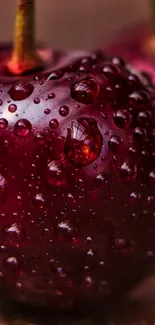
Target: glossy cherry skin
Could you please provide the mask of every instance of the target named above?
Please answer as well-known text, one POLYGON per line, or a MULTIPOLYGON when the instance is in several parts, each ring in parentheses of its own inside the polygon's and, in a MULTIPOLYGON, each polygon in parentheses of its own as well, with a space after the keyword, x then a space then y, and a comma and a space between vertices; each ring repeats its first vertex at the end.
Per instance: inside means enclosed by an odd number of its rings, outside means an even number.
POLYGON ((134 71, 122 60, 107 57, 101 52, 86 53, 78 52, 74 53, 59 53, 57 62, 53 64, 50 71, 33 76, 28 76, 16 80, 11 77, 1 77, 0 94, 1 103, 0 111, 0 258, 1 292, 7 296, 17 300, 39 304, 69 308, 77 305, 82 307, 86 304, 104 302, 110 297, 118 296, 127 291, 149 273, 149 269, 153 261, 150 252, 154 253, 155 245, 155 152, 154 87, 144 76, 134 71))

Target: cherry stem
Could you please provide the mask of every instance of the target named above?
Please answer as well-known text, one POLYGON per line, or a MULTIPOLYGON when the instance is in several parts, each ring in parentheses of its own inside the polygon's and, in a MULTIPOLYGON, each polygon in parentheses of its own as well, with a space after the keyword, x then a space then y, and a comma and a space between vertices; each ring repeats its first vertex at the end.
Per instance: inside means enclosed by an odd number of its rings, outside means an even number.
POLYGON ((148 54, 152 56, 155 56, 155 0, 149 0, 150 2, 150 17, 151 15, 150 20, 151 22, 150 27, 151 25, 150 31, 150 35, 144 44, 144 48, 147 53, 148 54))
POLYGON ((151 30, 152 34, 155 34, 155 0, 150 0, 151 14, 151 30))
POLYGON ((34 70, 42 68, 42 63, 37 53, 35 41, 35 0, 17 0, 17 8, 15 24, 15 29, 13 49, 12 56, 7 65, 8 70, 14 75, 22 75, 26 73, 32 72, 34 70))

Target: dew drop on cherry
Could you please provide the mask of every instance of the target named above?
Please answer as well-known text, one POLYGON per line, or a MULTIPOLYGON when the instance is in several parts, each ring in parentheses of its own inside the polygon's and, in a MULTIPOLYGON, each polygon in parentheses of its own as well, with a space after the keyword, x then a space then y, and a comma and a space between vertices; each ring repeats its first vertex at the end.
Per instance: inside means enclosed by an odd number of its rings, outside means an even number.
POLYGON ((107 177, 106 173, 101 173, 97 175, 95 180, 95 184, 97 188, 103 188, 107 185, 108 181, 107 183, 107 177))
POLYGON ((124 162, 121 167, 120 170, 120 176, 121 180, 126 182, 130 182, 134 181, 137 175, 137 166, 133 164, 128 162, 124 162))
POLYGON ((82 117, 80 119, 74 120, 68 128, 67 134, 65 142, 65 153, 67 158, 71 163, 81 167, 84 166, 88 165, 97 159, 100 153, 102 147, 103 139, 98 127, 97 123, 95 119, 82 117))
POLYGON ((6 129, 8 125, 8 121, 4 118, 0 118, 0 130, 5 129, 6 129))
POLYGON ((102 70, 103 75, 104 75, 109 78, 115 78, 119 76, 118 70, 116 66, 112 64, 108 63, 110 64, 106 64, 102 67, 101 71, 102 70))
POLYGON ((99 95, 100 91, 100 87, 96 80, 92 78, 86 78, 82 80, 77 82, 77 83, 72 84, 70 89, 71 91, 71 97, 77 101, 82 103, 85 104, 91 104, 96 101, 99 95))
POLYGON ((17 121, 14 126, 14 131, 16 135, 20 137, 24 137, 28 135, 30 132, 32 128, 32 126, 30 122, 28 120, 24 119, 21 119, 17 121))
POLYGON ((44 134, 40 133, 38 133, 34 136, 36 137, 34 138, 37 143, 40 144, 44 144, 45 140, 44 138, 44 134))
POLYGON ((138 120, 140 124, 145 126, 149 124, 150 120, 150 115, 148 111, 143 111, 139 112, 138 116, 138 120))
POLYGON ((23 100, 29 97, 32 93, 34 89, 34 86, 30 83, 25 82, 23 81, 19 81, 10 88, 9 92, 8 92, 12 100, 13 99, 14 101, 18 101, 23 100))
POLYGON ((12 256, 7 258, 4 260, 4 265, 5 271, 10 272, 8 273, 13 274, 17 272, 18 272, 18 262, 16 257, 12 256))
POLYGON ((155 170, 152 170, 149 175, 150 180, 154 185, 155 183, 155 170))
POLYGON ((26 234, 24 229, 23 228, 20 224, 14 223, 15 224, 11 224, 6 226, 2 229, 1 239, 2 237, 2 243, 8 246, 17 246, 24 242, 26 238, 26 234))
POLYGON ((65 105, 64 105, 60 107, 59 112, 59 113, 62 117, 66 117, 69 113, 69 107, 65 105))
POLYGON ((48 99, 54 99, 55 98, 55 94, 54 93, 50 93, 49 95, 48 93, 48 99))
POLYGON ((12 113, 16 112, 17 108, 17 105, 15 104, 11 104, 8 106, 8 110, 11 114, 12 113))
POLYGON ((136 91, 132 92, 129 96, 129 104, 128 102, 129 107, 131 107, 134 114, 134 110, 138 111, 143 110, 147 110, 149 102, 148 97, 146 93, 141 91, 136 91))
POLYGON ((136 127, 133 131, 133 137, 135 141, 144 141, 144 140, 146 137, 146 130, 145 129, 140 127, 136 127))
POLYGON ((49 123, 50 128, 53 129, 57 129, 59 125, 58 121, 56 119, 52 119, 49 123))
POLYGON ((57 187, 58 186, 64 186, 65 184, 64 168, 63 168, 62 164, 58 161, 51 161, 48 165, 46 169, 46 177, 47 181, 49 184, 57 187))
POLYGON ((34 104, 38 105, 40 103, 40 99, 39 98, 35 98, 34 100, 34 104))
POLYGON ((48 80, 57 80, 63 77, 63 73, 64 75, 63 71, 59 70, 55 70, 57 71, 52 71, 49 77, 48 76, 48 80))
POLYGON ((131 117, 127 110, 118 110, 118 111, 114 113, 114 122, 117 127, 124 129, 128 128, 129 124, 130 126, 131 117))
POLYGON ((119 151, 121 143, 122 142, 120 137, 118 136, 114 136, 116 135, 112 136, 111 137, 108 142, 109 147, 111 151, 115 153, 119 151))
POLYGON ((141 196, 139 193, 135 192, 131 192, 130 195, 130 200, 132 204, 133 204, 139 200, 141 196))
POLYGON ((44 114, 47 115, 49 115, 51 112, 51 110, 47 108, 47 109, 44 110, 44 114))
POLYGON ((8 196, 8 191, 6 179, 0 174, 0 203, 1 207, 6 201, 8 196))

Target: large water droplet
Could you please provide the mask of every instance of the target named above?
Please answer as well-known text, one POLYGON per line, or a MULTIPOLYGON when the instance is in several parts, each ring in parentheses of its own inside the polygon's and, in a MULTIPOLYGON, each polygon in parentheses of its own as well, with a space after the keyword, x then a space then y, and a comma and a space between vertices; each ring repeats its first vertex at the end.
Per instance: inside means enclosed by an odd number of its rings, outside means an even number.
POLYGON ((46 178, 49 184, 53 185, 54 186, 63 186, 65 185, 65 181, 64 170, 62 164, 58 161, 51 161, 48 165, 46 171, 46 178))
POLYGON ((111 137, 108 142, 109 147, 111 151, 115 153, 118 152, 121 145, 121 141, 122 142, 120 137, 118 136, 114 136, 116 135, 112 136, 111 137))
POLYGON ((65 153, 68 160, 72 163, 78 166, 84 166, 88 165, 92 162, 97 159, 100 153, 102 147, 103 139, 101 134, 98 128, 96 120, 90 118, 82 117, 72 122, 68 130, 65 142, 65 153))
POLYGON ((62 106, 61 106, 59 110, 59 114, 63 117, 65 117, 69 114, 69 110, 68 106, 64 105, 62 106))
POLYGON ((71 97, 77 101, 82 103, 85 104, 90 104, 97 100, 98 97, 100 92, 100 87, 96 80, 92 78, 86 78, 88 79, 84 79, 72 85, 71 86, 71 97))
POLYGON ((19 224, 15 223, 10 225, 5 226, 2 230, 2 240, 3 244, 5 244, 9 246, 17 246, 21 244, 25 239, 26 235, 24 230, 22 226, 19 224))
POLYGON ((114 122, 116 126, 123 129, 127 128, 130 124, 131 118, 130 113, 129 115, 128 111, 124 110, 118 110, 118 111, 114 113, 114 122))
POLYGON ((123 181, 132 181, 136 178, 137 174, 137 166, 132 164, 128 162, 124 162, 121 167, 120 172, 120 176, 123 181))
POLYGON ((134 109, 136 109, 138 111, 145 109, 145 111, 148 107, 149 101, 148 102, 148 97, 146 93, 142 91, 136 91, 132 92, 129 96, 129 108, 130 106, 134 114, 134 109))
POLYGON ((17 121, 14 126, 14 131, 16 135, 20 137, 24 137, 28 135, 30 132, 32 128, 32 126, 30 122, 28 120, 24 119, 21 119, 17 121))
POLYGON ((146 130, 145 129, 140 127, 136 127, 133 132, 133 137, 135 141, 144 141, 146 137, 146 130))
POLYGON ((4 118, 0 118, 0 129, 6 129, 8 125, 8 121, 4 118))
POLYGON ((53 129, 57 129, 59 125, 58 121, 56 119, 52 119, 49 124, 50 128, 53 129))
POLYGON ((9 112, 12 113, 16 112, 17 108, 17 105, 13 104, 10 104, 8 107, 9 112))
POLYGON ((30 83, 25 82, 23 81, 19 81, 10 88, 9 92, 8 92, 12 100, 13 99, 14 101, 18 101, 23 100, 29 97, 32 93, 34 89, 34 86, 30 83))

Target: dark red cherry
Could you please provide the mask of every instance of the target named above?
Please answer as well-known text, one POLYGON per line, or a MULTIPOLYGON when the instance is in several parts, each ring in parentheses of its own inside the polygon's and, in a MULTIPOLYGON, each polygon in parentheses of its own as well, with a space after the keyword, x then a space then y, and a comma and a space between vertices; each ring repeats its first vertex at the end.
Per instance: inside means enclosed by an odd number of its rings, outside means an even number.
MULTIPOLYGON (((5 77, 4 84, 0 86, 0 254, 0 292, 4 296, 23 302, 62 308, 99 306, 111 298, 118 298, 129 291, 150 273, 155 261, 147 256, 149 251, 155 252, 155 189, 155 131, 154 106, 155 90, 152 85, 144 80, 144 75, 132 71, 131 67, 118 57, 107 58, 101 50, 93 53, 83 52, 53 53, 52 68, 34 75, 21 78, 5 77)), ((0 63, 2 56, 2 51, 0 51, 0 63)))

